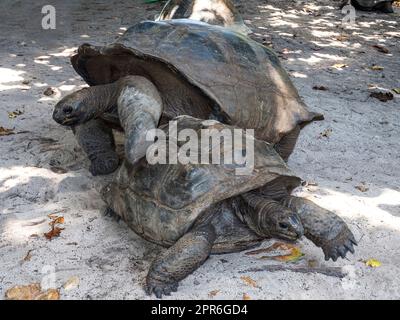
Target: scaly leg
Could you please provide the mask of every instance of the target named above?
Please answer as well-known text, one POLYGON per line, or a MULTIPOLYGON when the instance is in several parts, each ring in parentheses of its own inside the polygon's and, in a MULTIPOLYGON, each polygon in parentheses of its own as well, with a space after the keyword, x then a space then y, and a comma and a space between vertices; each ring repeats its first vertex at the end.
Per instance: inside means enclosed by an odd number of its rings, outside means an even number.
POLYGON ((115 144, 112 129, 108 128, 101 119, 95 119, 73 128, 73 131, 80 145, 88 156, 91 162, 90 171, 94 176, 99 175, 104 175, 112 173, 118 168, 119 162, 119 158, 115 150, 115 144))
POLYGON ((282 204, 295 211, 299 215, 305 231, 305 236, 309 239, 316 245, 322 249, 325 255, 325 260, 329 261, 330 257, 334 262, 340 257, 345 258, 348 251, 354 253, 353 245, 358 245, 352 233, 345 222, 338 216, 334 213, 323 208, 322 208, 310 201, 302 198, 291 196, 287 196, 282 199, 282 204))
POLYGON ((215 231, 213 226, 210 224, 196 229, 186 234, 171 247, 157 258, 151 265, 146 281, 146 291, 150 296, 153 292, 158 298, 162 298, 162 295, 169 295, 173 292, 177 291, 179 282, 188 276, 204 263, 209 256, 216 237, 215 231))

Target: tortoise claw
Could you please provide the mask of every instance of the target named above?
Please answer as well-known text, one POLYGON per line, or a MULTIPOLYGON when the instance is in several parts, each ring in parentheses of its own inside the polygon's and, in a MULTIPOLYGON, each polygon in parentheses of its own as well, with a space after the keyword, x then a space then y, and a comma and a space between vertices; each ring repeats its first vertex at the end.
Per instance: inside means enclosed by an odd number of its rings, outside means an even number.
POLYGON ((151 296, 154 292, 155 296, 159 299, 162 299, 163 295, 166 296, 171 296, 172 293, 178 291, 179 284, 177 283, 167 283, 156 282, 152 283, 148 283, 145 290, 147 294, 147 295, 151 296))
POLYGON ((344 259, 349 251, 353 254, 355 253, 353 245, 357 245, 353 235, 346 225, 341 231, 334 239, 324 242, 321 246, 324 252, 325 256, 325 260, 327 261, 331 258, 335 263, 339 257, 344 259))

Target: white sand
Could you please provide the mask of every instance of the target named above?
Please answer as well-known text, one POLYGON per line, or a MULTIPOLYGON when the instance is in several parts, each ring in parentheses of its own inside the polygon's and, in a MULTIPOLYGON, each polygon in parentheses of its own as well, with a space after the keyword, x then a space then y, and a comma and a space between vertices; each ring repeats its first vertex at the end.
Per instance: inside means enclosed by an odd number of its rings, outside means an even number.
MULTIPOLYGON (((309 125, 304 131, 289 164, 302 177, 319 185, 300 188, 298 193, 335 212, 346 220, 359 242, 356 254, 335 263, 323 261, 323 252, 305 239, 299 244, 306 257, 297 264, 304 265, 309 260, 316 260, 319 266, 341 266, 349 275, 343 279, 316 274, 304 274, 288 272, 266 273, 239 273, 246 269, 275 263, 242 253, 212 257, 197 271, 182 282, 179 291, 171 299, 208 299, 210 291, 219 290, 215 298, 240 300, 246 292, 252 299, 367 299, 400 298, 400 259, 399 254, 400 232, 400 154, 399 95, 385 103, 369 97, 368 85, 373 84, 385 89, 400 87, 400 51, 399 10, 393 15, 359 12, 356 27, 343 31, 340 27, 342 14, 330 5, 334 1, 253 1, 245 2, 241 8, 245 19, 255 31, 272 43, 277 52, 288 51, 283 62, 290 73, 300 93, 311 109, 325 113, 326 121, 309 125), (241 280, 240 276, 249 276, 258 283, 259 288, 251 288, 241 280), (374 269, 366 266, 362 261, 377 258, 383 265, 374 269), (370 46, 378 43, 390 49, 390 54, 380 53, 370 46), (373 71, 368 68, 373 64, 384 66, 384 71, 373 71), (313 85, 327 86, 329 91, 313 91, 313 85), (348 64, 341 71, 329 67, 338 63, 348 64), (356 189, 363 181, 368 188, 367 193, 356 189), (319 136, 325 129, 333 129, 328 138, 319 136), (348 41, 334 39, 342 33, 348 35, 348 41)), ((40 27, 42 0, 30 5, 25 1, 3 1, 0 5, 0 125, 23 133, 0 138, 0 298, 10 287, 53 279, 45 274, 53 269, 55 283, 49 285, 59 287, 72 277, 79 277, 79 287, 68 291, 61 289, 61 299, 147 299, 142 286, 149 264, 161 249, 139 238, 123 222, 118 223, 102 216, 103 203, 98 191, 108 178, 92 178, 87 169, 89 163, 77 145, 71 132, 53 122, 51 118, 53 106, 60 97, 85 85, 69 64, 69 57, 80 43, 87 42, 101 45, 113 41, 124 28, 140 20, 153 18, 161 5, 144 5, 141 0, 90 0, 56 1, 58 27, 56 31, 42 31, 40 27), (65 228, 60 237, 50 242, 42 236, 49 228, 47 215, 55 212, 65 217, 65 228), (50 162, 57 163, 57 158, 63 161, 57 165, 69 169, 64 175, 50 171, 50 162), (9 120, 7 111, 24 110, 24 115, 9 120), (49 97, 42 95, 49 86, 56 88, 56 95, 49 97), (31 261, 22 261, 31 249, 31 261)))

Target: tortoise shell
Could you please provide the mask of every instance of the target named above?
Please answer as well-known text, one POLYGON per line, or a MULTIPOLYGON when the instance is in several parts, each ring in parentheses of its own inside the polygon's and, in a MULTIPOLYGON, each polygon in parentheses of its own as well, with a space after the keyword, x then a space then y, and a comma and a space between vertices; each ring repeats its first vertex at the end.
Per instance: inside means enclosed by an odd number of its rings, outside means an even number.
MULTIPOLYGON (((250 137, 254 144, 254 166, 252 171, 243 175, 237 175, 236 169, 242 167, 234 161, 230 164, 207 164, 195 163, 183 164, 179 162, 175 164, 150 164, 145 158, 135 165, 131 165, 126 161, 118 171, 112 184, 103 193, 103 197, 112 210, 122 217, 133 230, 147 240, 166 246, 170 246, 181 237, 195 224, 202 220, 207 219, 207 212, 217 204, 222 206, 227 213, 224 218, 235 216, 232 208, 235 197, 243 193, 263 187, 267 188, 269 184, 282 183, 290 193, 301 181, 287 166, 270 144, 250 137)), ((216 130, 220 132, 227 129, 232 133, 234 128, 212 120, 201 120, 186 116, 176 118, 178 133, 183 129, 194 129, 200 141, 202 129, 216 130)), ((244 242, 248 239, 254 241, 254 237, 249 236, 250 232, 244 232, 244 227, 236 231, 237 235, 232 237, 230 241, 244 242)), ((241 154, 248 151, 248 146, 244 142, 238 150, 241 154)), ((211 155, 215 147, 211 145, 209 149, 203 149, 207 154, 211 155)), ((166 133, 166 141, 169 141, 168 127, 160 126, 166 133)), ((220 140, 221 160, 225 151, 223 144, 220 140)), ((225 243, 219 246, 229 246, 225 243)))
MULTIPOLYGON (((275 144, 280 141, 282 137, 289 133, 298 125, 303 125, 317 119, 321 119, 321 115, 309 111, 301 99, 298 93, 274 52, 261 44, 243 35, 222 27, 185 19, 164 21, 146 21, 139 23, 128 29, 116 43, 103 47, 97 47, 85 44, 80 47, 77 54, 72 59, 73 66, 89 85, 99 85, 113 82, 126 75, 142 75, 153 81, 160 91, 166 108, 174 109, 177 97, 184 96, 186 92, 174 92, 175 86, 171 81, 172 77, 180 77, 194 90, 198 90, 211 101, 215 119, 243 128, 254 129, 256 138, 275 144), (150 62, 158 65, 157 72, 150 68, 150 62)), ((180 114, 187 114, 199 118, 198 114, 193 114, 193 110, 201 109, 196 105, 190 105, 190 98, 180 114)))

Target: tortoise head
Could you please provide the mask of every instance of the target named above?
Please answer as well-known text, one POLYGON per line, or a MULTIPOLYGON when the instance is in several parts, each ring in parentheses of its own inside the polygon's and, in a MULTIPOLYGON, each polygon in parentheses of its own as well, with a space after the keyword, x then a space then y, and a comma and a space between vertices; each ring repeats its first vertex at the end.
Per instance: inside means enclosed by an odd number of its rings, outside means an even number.
POLYGON ((56 104, 53 114, 53 119, 58 123, 65 126, 73 126, 84 123, 90 120, 94 117, 97 112, 91 99, 90 88, 85 88, 75 92, 65 97, 56 104))
POLYGON ((296 213, 287 208, 283 207, 278 207, 273 210, 269 211, 268 214, 265 214, 260 217, 260 223, 259 230, 262 231, 264 236, 290 241, 294 241, 300 238, 304 235, 304 229, 299 217, 296 213))

